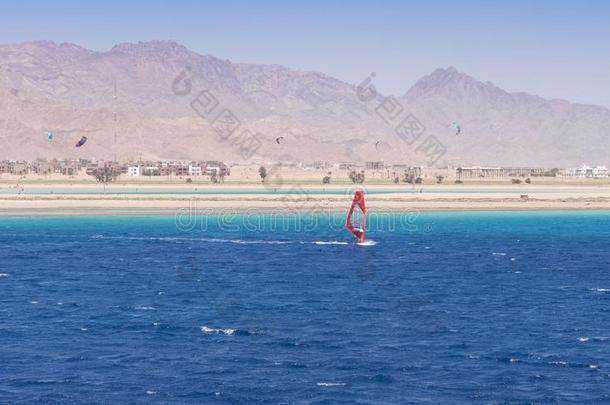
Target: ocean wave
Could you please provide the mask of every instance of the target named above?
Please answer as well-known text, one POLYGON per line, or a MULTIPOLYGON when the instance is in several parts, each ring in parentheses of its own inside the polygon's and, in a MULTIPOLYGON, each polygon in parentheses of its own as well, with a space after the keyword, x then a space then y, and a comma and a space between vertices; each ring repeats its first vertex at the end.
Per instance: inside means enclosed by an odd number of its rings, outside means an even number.
POLYGON ((500 252, 493 252, 492 255, 495 256, 506 256, 507 254, 508 253, 500 252))
POLYGON ((594 337, 579 337, 578 340, 579 342, 583 343, 591 341, 597 341, 595 342, 605 341, 609 339, 608 337, 598 336, 594 337))
POLYGON ((346 245, 350 244, 348 242, 336 241, 315 241, 313 242, 302 242, 305 243, 311 243, 317 245, 346 245))
POLYGON ((217 239, 215 240, 206 240, 206 242, 227 243, 242 244, 246 245, 255 244, 263 244, 278 245, 291 244, 295 242, 290 241, 284 241, 262 240, 251 240, 229 239, 217 239))
POLYGON ((0 277, 8 277, 8 274, 6 273, 0 273, 0 277))
POLYGON ((345 383, 329 382, 317 382, 316 384, 317 386, 326 387, 344 386, 346 385, 345 383))
POLYGON ((237 331, 237 329, 229 328, 224 329, 218 328, 219 329, 213 328, 211 328, 204 325, 200 327, 200 329, 203 333, 208 334, 223 334, 227 336, 231 336, 235 334, 237 331))
POLYGON ((556 367, 561 367, 561 368, 565 367, 570 368, 580 368, 595 369, 599 368, 599 365, 595 364, 575 362, 571 362, 560 360, 558 361, 553 361, 547 362, 548 365, 556 367))
POLYGON ((250 330, 234 328, 212 328, 205 325, 200 326, 200 330, 205 334, 210 335, 214 335, 237 336, 248 336, 260 334, 262 332, 254 330, 254 331, 250 330))
MULTIPOLYGON (((259 244, 268 245, 310 244, 319 245, 349 245, 349 243, 344 241, 308 241, 286 240, 275 240, 255 239, 251 240, 237 239, 211 238, 199 238, 177 237, 157 237, 153 236, 149 237, 127 236, 113 236, 93 235, 90 239, 103 239, 124 240, 147 241, 174 242, 174 243, 191 242, 216 243, 227 243, 245 245, 255 245, 259 244)), ((372 245, 377 243, 373 241, 367 241, 365 242, 372 245)))
POLYGON ((599 292, 610 292, 610 289, 608 288, 591 288, 590 291, 599 292))
POLYGON ((137 306, 133 308, 136 310, 156 310, 156 308, 149 306, 137 306))

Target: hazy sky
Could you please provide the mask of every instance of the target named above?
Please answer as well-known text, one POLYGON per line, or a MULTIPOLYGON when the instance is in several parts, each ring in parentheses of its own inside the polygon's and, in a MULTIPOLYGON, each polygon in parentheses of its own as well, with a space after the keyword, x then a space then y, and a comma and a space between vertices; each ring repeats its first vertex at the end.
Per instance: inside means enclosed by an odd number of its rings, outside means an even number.
POLYGON ((0 4, 0 41, 6 43, 40 39, 74 43, 97 50, 107 50, 117 43, 161 39, 173 39, 200 53, 207 53, 236 62, 275 63, 298 69, 320 71, 348 82, 358 83, 371 72, 376 72, 378 88, 386 93, 401 94, 420 77, 439 67, 453 66, 481 80, 491 81, 509 91, 524 91, 552 98, 610 106, 610 1, 519 0, 505 1, 312 1, 193 1, 99 1, 20 1, 0 4))

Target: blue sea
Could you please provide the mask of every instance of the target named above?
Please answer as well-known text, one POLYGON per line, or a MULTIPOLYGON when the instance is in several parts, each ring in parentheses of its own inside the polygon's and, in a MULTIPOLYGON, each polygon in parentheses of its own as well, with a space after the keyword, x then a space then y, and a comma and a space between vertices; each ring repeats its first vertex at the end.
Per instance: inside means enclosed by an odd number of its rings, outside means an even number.
POLYGON ((242 215, 176 217, 171 215, 133 213, 25 216, 0 216, 0 403, 288 403, 292 404, 503 403, 593 403, 610 401, 610 212, 565 212, 451 212, 379 215, 370 217, 369 246, 355 245, 341 225, 344 214, 242 215))

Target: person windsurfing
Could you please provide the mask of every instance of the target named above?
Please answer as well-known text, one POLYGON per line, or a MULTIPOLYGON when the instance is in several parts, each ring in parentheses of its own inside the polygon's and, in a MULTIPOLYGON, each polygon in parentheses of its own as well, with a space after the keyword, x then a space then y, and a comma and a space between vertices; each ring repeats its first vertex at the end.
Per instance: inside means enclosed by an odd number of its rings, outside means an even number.
POLYGON ((352 232, 355 238, 360 241, 363 241, 364 235, 364 229, 363 229, 359 227, 354 227, 354 228, 352 232))
POLYGON ((354 195, 350 209, 347 214, 345 226, 352 234, 359 243, 364 241, 366 230, 366 208, 363 190, 357 190, 354 195))

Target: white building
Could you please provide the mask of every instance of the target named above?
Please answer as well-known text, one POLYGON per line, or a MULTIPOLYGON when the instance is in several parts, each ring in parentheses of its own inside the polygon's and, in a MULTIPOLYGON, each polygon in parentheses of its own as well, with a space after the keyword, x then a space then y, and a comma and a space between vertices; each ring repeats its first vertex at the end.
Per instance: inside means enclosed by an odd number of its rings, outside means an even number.
POLYGON ((609 177, 609 171, 607 167, 605 166, 598 166, 594 168, 593 169, 592 173, 594 178, 605 178, 609 177))
POLYGON ((129 166, 128 169, 128 176, 131 177, 135 177, 140 176, 141 173, 140 166, 129 166))
POLYGON ((461 178, 495 178, 504 177, 504 170, 500 167, 486 167, 475 166, 471 167, 462 167, 455 169, 456 177, 461 178))
POLYGON ((602 166, 590 167, 584 164, 577 168, 569 168, 564 171, 564 177, 587 178, 607 178, 609 175, 609 171, 606 166, 602 166))
POLYGON ((214 175, 218 176, 219 175, 221 171, 221 167, 216 165, 207 165, 206 168, 206 174, 211 176, 214 175))
POLYGON ((197 166, 189 165, 189 176, 201 176, 202 174, 202 170, 200 166, 197 166))
POLYGON ((159 167, 157 166, 147 166, 145 167, 140 169, 140 175, 147 176, 158 176, 160 173, 159 167))

